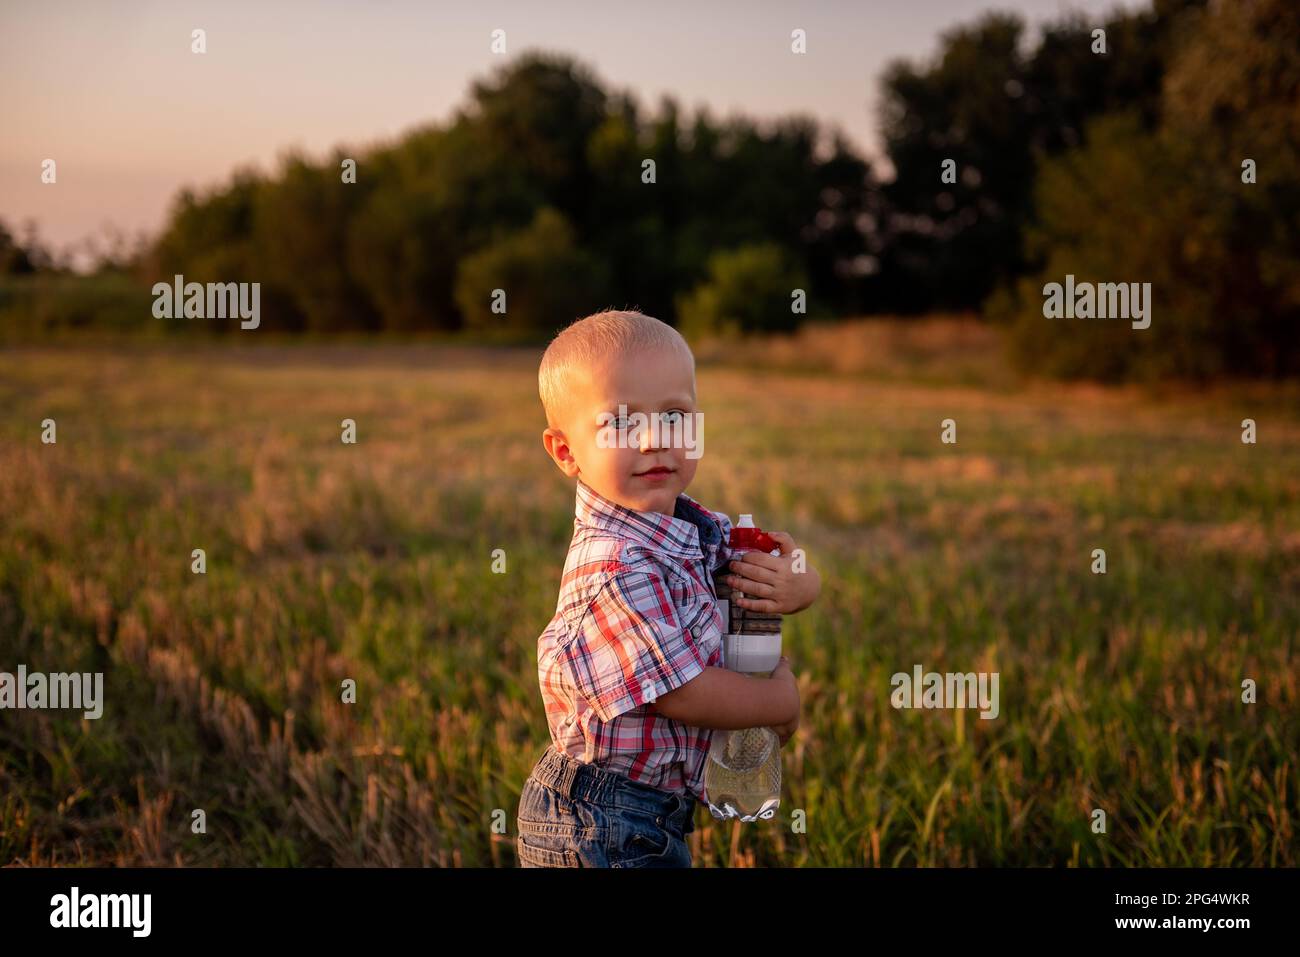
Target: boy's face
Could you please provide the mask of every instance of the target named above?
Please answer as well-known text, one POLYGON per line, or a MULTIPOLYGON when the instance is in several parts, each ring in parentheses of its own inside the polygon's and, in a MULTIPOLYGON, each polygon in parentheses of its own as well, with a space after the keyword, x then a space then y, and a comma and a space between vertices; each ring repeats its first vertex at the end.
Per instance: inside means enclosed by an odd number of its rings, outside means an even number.
POLYGON ((670 429, 671 419, 695 415, 695 379, 689 359, 673 349, 645 350, 591 367, 589 378, 574 390, 564 411, 560 428, 547 428, 542 435, 545 448, 566 476, 577 477, 605 498, 636 511, 655 511, 672 517, 678 495, 686 489, 695 475, 698 457, 687 457, 681 425, 670 429), (601 447, 598 439, 603 430, 608 435, 617 427, 622 403, 628 417, 638 412, 651 416, 680 410, 683 416, 661 419, 657 444, 651 428, 641 428, 639 436, 629 427, 623 447, 601 447), (664 475, 643 474, 658 466, 670 470, 664 475))

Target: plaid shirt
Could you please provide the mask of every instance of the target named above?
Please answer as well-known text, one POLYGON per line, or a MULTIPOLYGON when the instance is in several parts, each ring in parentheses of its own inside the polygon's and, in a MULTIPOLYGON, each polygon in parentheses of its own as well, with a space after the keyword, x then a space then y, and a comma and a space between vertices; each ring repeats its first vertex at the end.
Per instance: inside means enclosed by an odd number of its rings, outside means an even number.
POLYGON ((652 701, 698 676, 706 666, 722 666, 721 639, 725 626, 712 583, 712 573, 731 557, 727 543, 732 523, 725 514, 712 512, 685 494, 679 494, 674 516, 633 510, 606 499, 579 479, 577 485, 574 534, 564 568, 556 613, 537 643, 539 680, 551 737, 557 750, 651 786, 704 799, 704 768, 713 732, 658 715, 652 701))

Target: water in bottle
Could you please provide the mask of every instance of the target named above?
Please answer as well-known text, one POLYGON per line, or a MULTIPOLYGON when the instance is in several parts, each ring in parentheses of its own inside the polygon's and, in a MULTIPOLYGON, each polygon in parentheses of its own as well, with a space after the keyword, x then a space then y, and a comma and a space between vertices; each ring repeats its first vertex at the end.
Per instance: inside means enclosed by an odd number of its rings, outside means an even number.
MULTIPOLYGON (((705 771, 705 791, 710 812, 717 819, 736 817, 745 822, 773 818, 779 805, 781 784, 780 741, 768 726, 747 729, 715 731, 705 771)), ((730 599, 736 594, 726 583, 718 582, 719 601, 727 604, 728 633, 724 638, 724 667, 766 680, 781 657, 780 615, 755 613, 739 607, 730 599)), ((779 554, 778 544, 754 525, 751 515, 742 514, 728 541, 734 558, 754 548, 779 554)))

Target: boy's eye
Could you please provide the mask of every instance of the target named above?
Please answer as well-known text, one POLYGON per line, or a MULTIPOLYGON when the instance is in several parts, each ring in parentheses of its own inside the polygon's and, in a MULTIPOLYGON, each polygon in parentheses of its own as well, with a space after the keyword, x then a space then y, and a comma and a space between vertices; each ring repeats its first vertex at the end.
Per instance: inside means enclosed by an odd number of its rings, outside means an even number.
MULTIPOLYGON (((666 426, 675 426, 681 424, 684 420, 686 413, 681 410, 671 410, 659 414, 661 425, 666 426)), ((627 430, 633 427, 634 422, 631 416, 611 416, 607 421, 607 425, 616 430, 627 430)))

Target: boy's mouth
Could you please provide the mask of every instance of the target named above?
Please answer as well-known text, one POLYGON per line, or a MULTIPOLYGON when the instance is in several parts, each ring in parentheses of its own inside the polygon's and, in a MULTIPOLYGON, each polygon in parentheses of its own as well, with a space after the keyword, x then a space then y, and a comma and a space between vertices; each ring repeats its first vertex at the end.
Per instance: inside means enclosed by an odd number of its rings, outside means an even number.
POLYGON ((663 477, 672 474, 675 470, 667 467, 659 466, 642 472, 634 473, 636 476, 653 478, 658 477, 663 477))

